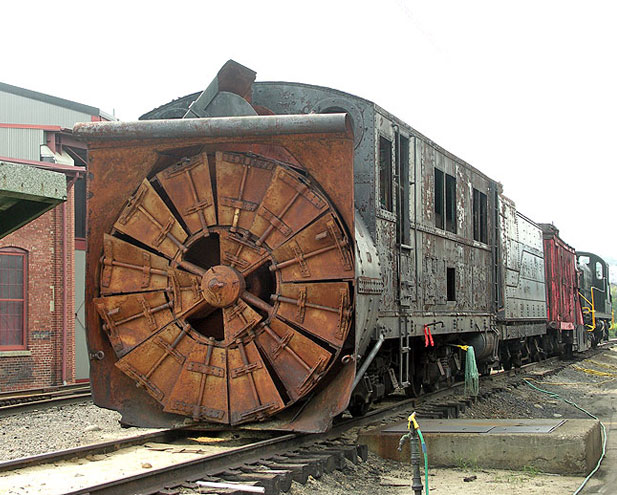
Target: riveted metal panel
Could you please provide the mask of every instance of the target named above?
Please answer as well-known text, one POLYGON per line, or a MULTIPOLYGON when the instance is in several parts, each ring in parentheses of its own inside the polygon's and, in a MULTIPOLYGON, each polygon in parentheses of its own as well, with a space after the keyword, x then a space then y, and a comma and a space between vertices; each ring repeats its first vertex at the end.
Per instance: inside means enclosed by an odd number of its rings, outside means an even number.
POLYGON ((501 250, 502 262, 505 268, 503 311, 499 314, 506 320, 544 320, 546 316, 546 300, 544 274, 544 258, 542 248, 542 231, 538 226, 518 212, 514 203, 505 196, 501 196, 500 214, 501 232, 501 250))

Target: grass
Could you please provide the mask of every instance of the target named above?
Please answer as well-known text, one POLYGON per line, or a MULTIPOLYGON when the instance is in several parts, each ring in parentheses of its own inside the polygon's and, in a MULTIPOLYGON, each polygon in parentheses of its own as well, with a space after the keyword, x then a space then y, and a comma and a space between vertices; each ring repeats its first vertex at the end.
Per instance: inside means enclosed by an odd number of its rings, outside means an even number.
POLYGON ((525 465, 522 470, 524 474, 525 474, 531 477, 534 477, 543 472, 539 469, 531 465, 525 465))
POLYGON ((480 470, 477 459, 472 460, 461 457, 456 458, 456 464, 457 468, 463 471, 470 471, 472 472, 480 470))

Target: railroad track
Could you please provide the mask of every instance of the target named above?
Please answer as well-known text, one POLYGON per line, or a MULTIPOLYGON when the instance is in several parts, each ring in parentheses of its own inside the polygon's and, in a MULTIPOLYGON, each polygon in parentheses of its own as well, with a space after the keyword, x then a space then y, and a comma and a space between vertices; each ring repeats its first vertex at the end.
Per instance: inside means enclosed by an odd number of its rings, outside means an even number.
POLYGON ((8 392, 0 393, 0 415, 10 414, 25 407, 63 403, 91 397, 90 384, 77 384, 20 391, 8 392))
MULTIPOLYGON (((138 493, 142 494, 177 495, 192 493, 230 494, 251 493, 276 494, 288 490, 292 480, 305 483, 309 475, 318 478, 321 474, 344 467, 347 461, 356 462, 367 457, 367 449, 344 440, 350 430, 384 421, 403 419, 414 409, 420 418, 455 418, 468 407, 522 381, 535 367, 553 362, 554 366, 537 376, 547 376, 569 365, 571 361, 558 362, 555 358, 537 363, 529 363, 518 369, 482 377, 481 394, 476 398, 468 398, 459 393, 460 384, 413 399, 393 400, 371 410, 364 417, 339 419, 330 431, 322 434, 282 434, 190 460, 72 491, 68 495, 89 494, 93 495, 128 494, 138 493)), ((131 445, 138 445, 155 442, 172 442, 186 435, 195 435, 199 432, 183 430, 167 430, 128 439, 18 460, 0 464, 0 470, 13 469, 70 458, 116 451, 131 445)), ((596 350, 588 351, 579 358, 587 358, 614 343, 609 343, 596 350)))

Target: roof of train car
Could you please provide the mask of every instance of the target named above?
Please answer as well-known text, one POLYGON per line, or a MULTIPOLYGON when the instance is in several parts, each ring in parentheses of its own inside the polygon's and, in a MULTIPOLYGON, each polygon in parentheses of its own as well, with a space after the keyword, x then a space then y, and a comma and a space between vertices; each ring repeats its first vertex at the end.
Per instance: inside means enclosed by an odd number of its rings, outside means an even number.
MULTIPOLYGON (((450 152, 404 121, 394 115, 377 104, 364 98, 343 91, 328 87, 304 83, 280 81, 257 81, 252 84, 257 87, 262 86, 270 86, 281 85, 302 87, 319 90, 332 94, 341 96, 357 100, 373 106, 377 112, 383 115, 400 126, 405 128, 409 132, 457 163, 470 169, 487 180, 495 182, 501 192, 503 188, 500 182, 493 179, 480 170, 461 158, 450 152)), ((139 120, 145 120, 165 118, 181 118, 194 100, 198 98, 201 92, 196 92, 178 98, 157 107, 139 117, 139 120)))

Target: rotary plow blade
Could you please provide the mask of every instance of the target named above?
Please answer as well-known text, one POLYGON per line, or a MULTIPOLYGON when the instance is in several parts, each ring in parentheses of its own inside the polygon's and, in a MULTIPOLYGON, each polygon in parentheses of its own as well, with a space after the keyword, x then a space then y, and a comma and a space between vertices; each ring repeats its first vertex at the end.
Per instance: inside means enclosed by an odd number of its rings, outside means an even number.
POLYGON ((344 114, 307 116, 269 116, 88 124, 76 125, 75 133, 89 142, 89 241, 87 257, 88 344, 93 357, 91 375, 95 403, 122 412, 124 423, 155 426, 201 423, 236 425, 268 420, 270 427, 316 431, 324 428, 347 404, 354 373, 348 354, 354 355, 353 288, 354 273, 352 137, 344 114), (331 407, 316 412, 305 404, 311 400, 330 402, 331 407))

